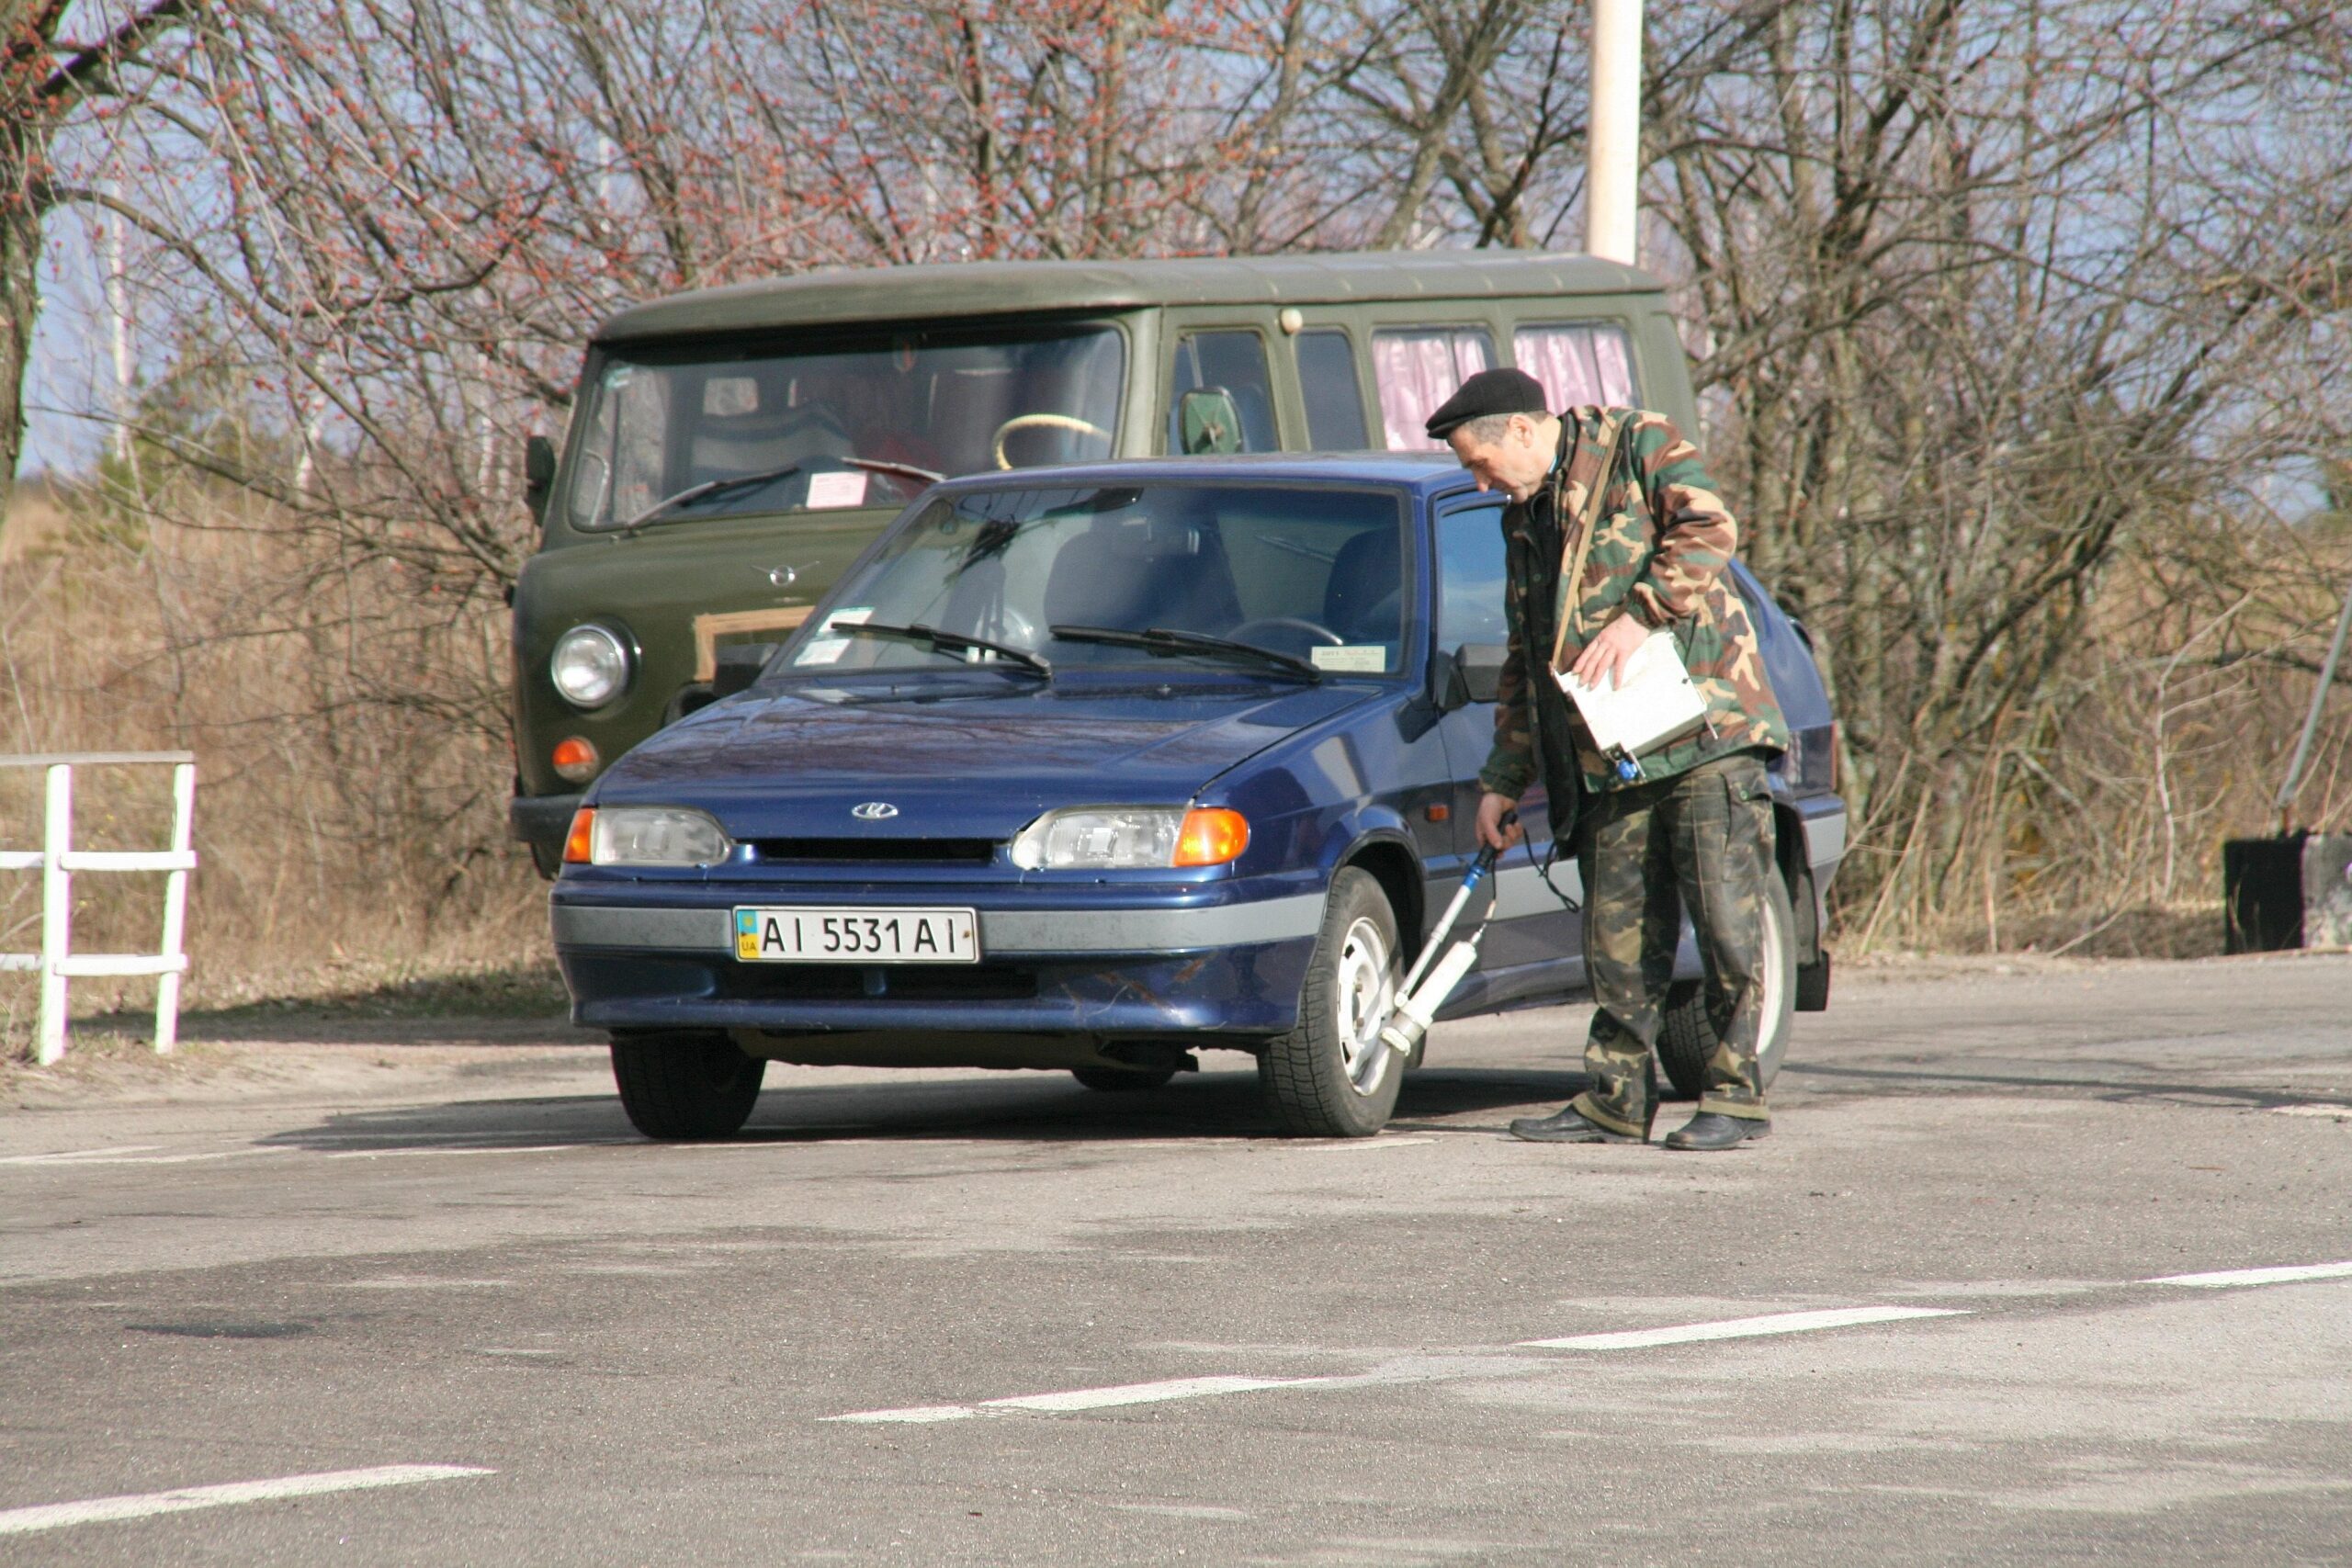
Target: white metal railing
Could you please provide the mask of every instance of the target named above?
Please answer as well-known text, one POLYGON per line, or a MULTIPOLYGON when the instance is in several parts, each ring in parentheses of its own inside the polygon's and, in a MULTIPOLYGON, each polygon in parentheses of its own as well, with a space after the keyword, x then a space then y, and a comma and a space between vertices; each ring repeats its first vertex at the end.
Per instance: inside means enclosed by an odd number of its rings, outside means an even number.
POLYGON ((68 981, 75 977, 158 976, 154 1050, 164 1055, 175 1048, 181 981, 188 964, 184 947, 187 874, 198 864, 191 840, 196 759, 188 752, 90 753, 0 757, 0 767, 47 769, 44 846, 40 852, 0 851, 0 870, 40 870, 43 875, 41 948, 37 953, 0 953, 0 971, 38 971, 41 980, 36 1051, 39 1063, 52 1064, 63 1055, 68 1016, 68 981), (162 852, 90 852, 73 849, 73 777, 75 767, 167 764, 173 768, 174 813, 170 848, 162 852), (71 954, 72 875, 78 872, 167 872, 161 949, 154 954, 71 954))

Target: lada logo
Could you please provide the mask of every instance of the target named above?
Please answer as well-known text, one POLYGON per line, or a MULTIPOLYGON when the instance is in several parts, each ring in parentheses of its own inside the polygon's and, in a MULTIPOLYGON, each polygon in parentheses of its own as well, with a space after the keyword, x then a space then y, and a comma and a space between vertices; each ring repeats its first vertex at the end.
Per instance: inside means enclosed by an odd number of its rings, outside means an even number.
POLYGON ((899 808, 890 803, 876 801, 860 804, 853 808, 852 815, 860 820, 876 821, 896 818, 899 813, 899 808))

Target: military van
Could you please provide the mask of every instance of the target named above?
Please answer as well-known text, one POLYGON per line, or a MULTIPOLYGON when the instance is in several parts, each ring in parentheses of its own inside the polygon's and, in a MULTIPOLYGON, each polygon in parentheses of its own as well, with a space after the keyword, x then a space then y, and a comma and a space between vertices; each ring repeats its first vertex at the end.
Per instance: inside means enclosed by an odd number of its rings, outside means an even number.
POLYGON ((822 273, 679 295, 621 310, 590 341, 562 451, 535 436, 526 454, 527 493, 543 534, 513 593, 514 781, 511 827, 551 875, 582 788, 632 745, 749 678, 881 527, 936 478, 1114 457, 1428 447, 1423 420, 1469 373, 1516 365, 1544 382, 1553 405, 1640 402, 1696 428, 1684 353, 1655 278, 1592 257, 1487 251, 1098 263, 978 263, 822 273))

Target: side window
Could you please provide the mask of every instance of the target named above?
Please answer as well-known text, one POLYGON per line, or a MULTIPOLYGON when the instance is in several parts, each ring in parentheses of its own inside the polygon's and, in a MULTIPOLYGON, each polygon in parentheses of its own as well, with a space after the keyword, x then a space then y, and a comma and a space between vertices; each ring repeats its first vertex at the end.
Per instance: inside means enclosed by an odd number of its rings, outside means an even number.
POLYGON ((1485 328, 1471 326, 1441 326, 1377 332, 1373 336, 1373 359, 1387 449, 1396 450, 1433 450, 1442 445, 1430 440, 1423 430, 1428 417, 1470 376, 1494 364, 1492 339, 1485 328))
POLYGON ((1534 377, 1544 388, 1549 407, 1556 411, 1587 404, 1619 406, 1634 403, 1630 352, 1625 331, 1611 322, 1583 322, 1522 326, 1514 333, 1513 352, 1517 366, 1534 377))
POLYGON ((1280 450, 1265 346, 1259 333, 1243 329, 1187 333, 1179 338, 1168 401, 1167 449, 1170 453, 1280 450), (1219 390, 1230 400, 1234 417, 1223 418, 1213 402, 1195 399, 1188 410, 1183 395, 1189 391, 1219 390))
POLYGON ((1354 351, 1346 332, 1317 329, 1301 333, 1295 341, 1300 379, 1306 416, 1308 446, 1316 451, 1356 451, 1368 447, 1365 414, 1354 351))
POLYGON ((1505 610, 1506 549, 1500 524, 1502 506, 1498 503, 1471 504, 1440 514, 1436 536, 1438 562, 1437 647, 1449 651, 1464 644, 1505 644, 1508 635, 1505 610))

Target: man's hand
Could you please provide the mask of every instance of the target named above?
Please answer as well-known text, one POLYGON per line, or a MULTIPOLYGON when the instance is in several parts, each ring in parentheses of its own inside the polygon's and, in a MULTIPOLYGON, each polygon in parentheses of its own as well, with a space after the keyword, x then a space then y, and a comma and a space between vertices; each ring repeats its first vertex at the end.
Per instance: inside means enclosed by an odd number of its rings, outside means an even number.
POLYGON ((1622 614, 1611 622, 1583 649, 1570 671, 1589 688, 1600 689, 1604 676, 1612 689, 1619 683, 1618 676, 1626 661, 1649 636, 1649 629, 1631 614, 1622 614))
POLYGON ((1514 820, 1507 829, 1500 825, 1503 815, 1513 807, 1515 802, 1505 795, 1489 792, 1483 795, 1476 815, 1476 833, 1480 845, 1505 851, 1516 844, 1523 835, 1523 826, 1514 820))

